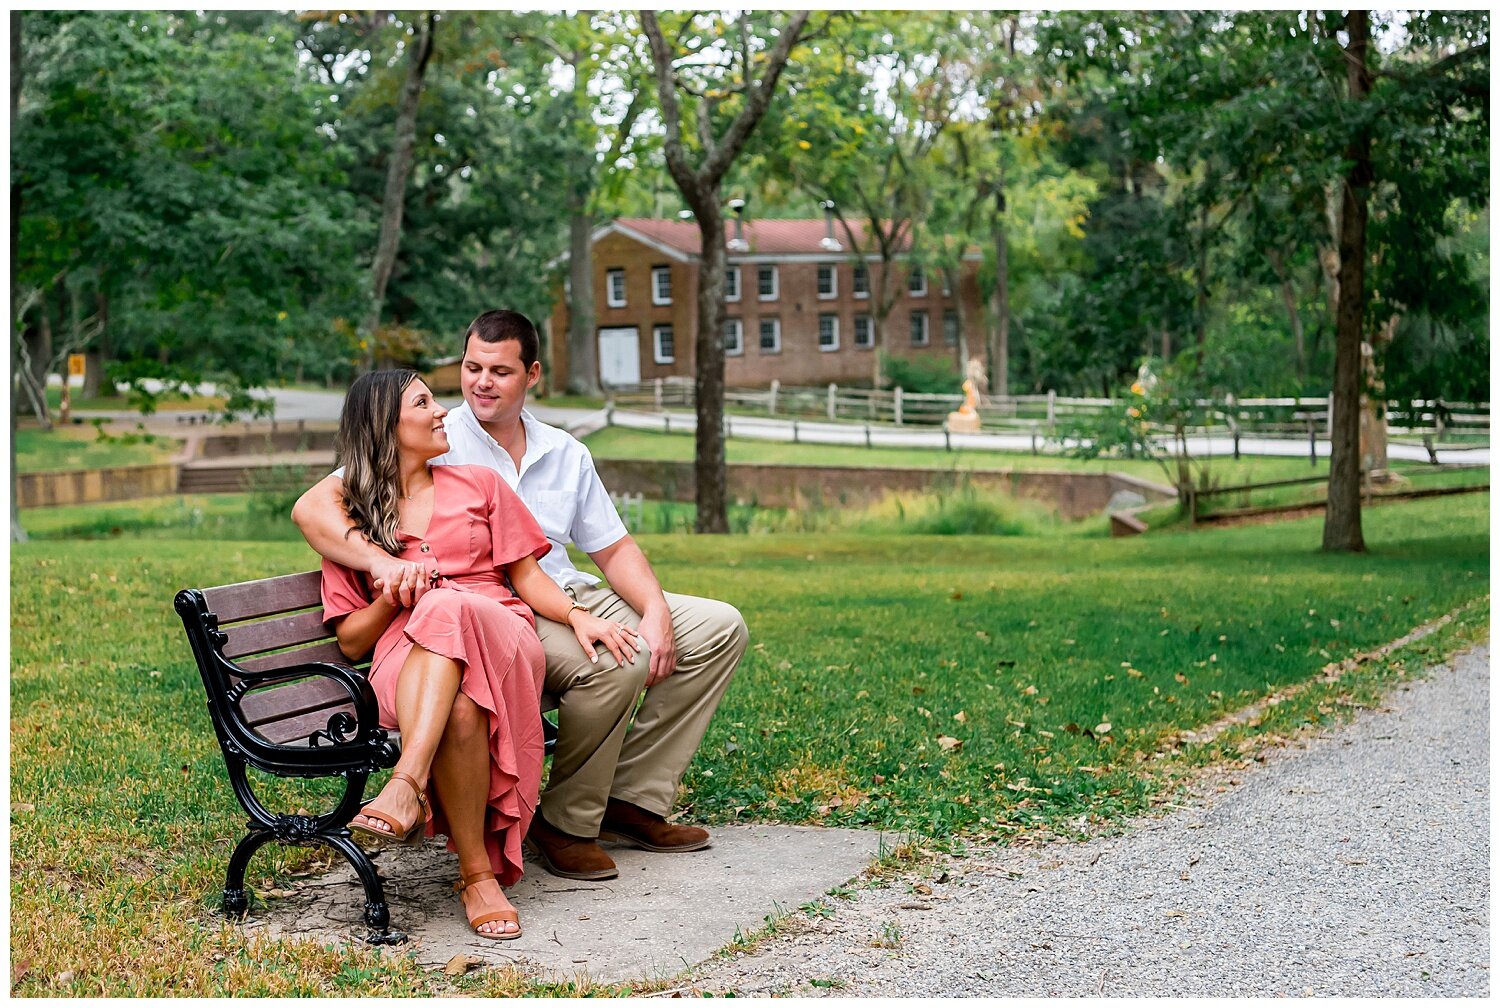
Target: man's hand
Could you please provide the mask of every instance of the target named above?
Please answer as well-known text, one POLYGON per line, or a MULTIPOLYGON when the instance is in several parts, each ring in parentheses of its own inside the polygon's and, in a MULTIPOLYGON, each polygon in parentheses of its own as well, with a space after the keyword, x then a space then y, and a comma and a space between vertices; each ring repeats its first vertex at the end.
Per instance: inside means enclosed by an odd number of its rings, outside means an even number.
POLYGON ((649 688, 673 674, 677 661, 674 633, 669 609, 664 605, 650 608, 642 617, 637 631, 650 651, 650 666, 645 685, 649 688))
POLYGON ((404 561, 391 557, 372 562, 370 572, 372 586, 388 603, 404 608, 414 606, 423 593, 432 586, 425 561, 404 561))

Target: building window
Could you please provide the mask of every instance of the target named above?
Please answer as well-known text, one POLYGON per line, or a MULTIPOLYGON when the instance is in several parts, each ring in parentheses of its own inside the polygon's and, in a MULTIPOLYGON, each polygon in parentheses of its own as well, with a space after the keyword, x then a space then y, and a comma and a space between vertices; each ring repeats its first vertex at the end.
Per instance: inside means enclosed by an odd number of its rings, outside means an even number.
POLYGON ((626 297, 625 274, 624 269, 608 269, 607 274, 607 284, 606 299, 608 307, 626 307, 626 297))
POLYGON ((660 266, 652 268, 652 295, 653 303, 659 305, 670 305, 672 301, 671 270, 669 266, 660 266))
POLYGON ((867 313, 854 316, 854 346, 858 349, 870 349, 874 346, 873 328, 871 318, 867 313))
POLYGON ((672 325, 658 325, 653 327, 653 339, 655 362, 659 364, 670 364, 674 362, 674 341, 672 325))
POLYGON ((741 319, 735 318, 727 318, 724 325, 724 347, 726 356, 739 356, 744 354, 743 331, 743 324, 741 319))
POLYGON ((781 344, 780 324, 777 318, 762 318, 759 323, 759 335, 760 349, 763 354, 775 354, 780 352, 781 344))
POLYGON ((820 264, 817 268, 817 294, 820 299, 829 299, 837 296, 837 267, 832 264, 820 264))
POLYGON ((769 301, 777 299, 779 292, 778 268, 774 265, 760 265, 758 269, 758 296, 760 301, 769 301))
POLYGON ((929 345, 928 314, 925 310, 913 310, 910 314, 910 337, 912 346, 920 347, 929 345))
POLYGON ((853 266, 852 277, 852 293, 855 298, 868 298, 870 290, 868 268, 864 263, 859 263, 853 266))
POLYGON ((919 265, 913 265, 908 276, 908 291, 911 296, 925 296, 927 292, 927 280, 924 269, 919 265))
POLYGON ((959 329, 959 321, 957 311, 949 309, 943 312, 943 341, 945 346, 953 347, 958 345, 959 329))
POLYGON ((837 315, 829 314, 820 314, 818 328, 819 342, 819 350, 826 352, 838 351, 839 347, 839 320, 837 315))
POLYGON ((725 278, 725 301, 738 302, 741 298, 741 269, 737 266, 726 267, 725 278))

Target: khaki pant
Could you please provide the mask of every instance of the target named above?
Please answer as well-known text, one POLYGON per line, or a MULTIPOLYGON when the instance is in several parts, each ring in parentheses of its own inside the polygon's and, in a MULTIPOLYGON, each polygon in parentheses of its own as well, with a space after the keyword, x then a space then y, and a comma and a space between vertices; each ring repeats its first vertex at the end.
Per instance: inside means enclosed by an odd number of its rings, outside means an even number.
MULTIPOLYGON (((745 622, 735 607, 716 600, 666 593, 677 650, 676 671, 650 689, 635 710, 649 670, 650 651, 643 648, 633 664, 619 665, 608 651, 596 645, 600 660, 591 663, 570 627, 538 616, 537 629, 546 657, 545 690, 558 698, 558 737, 547 787, 541 798, 547 821, 567 834, 596 837, 610 795, 661 815, 669 814, 681 779, 698 746, 749 640, 745 622)), ((618 595, 602 583, 596 586, 573 584, 564 590, 596 615, 637 627, 641 617, 618 595)))

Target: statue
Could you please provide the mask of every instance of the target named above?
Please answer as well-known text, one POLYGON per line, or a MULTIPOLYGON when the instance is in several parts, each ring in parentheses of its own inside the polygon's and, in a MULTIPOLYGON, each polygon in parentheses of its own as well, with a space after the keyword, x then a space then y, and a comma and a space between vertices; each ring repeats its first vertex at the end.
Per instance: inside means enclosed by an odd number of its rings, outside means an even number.
POLYGON ((982 363, 977 357, 968 362, 965 379, 961 386, 965 396, 964 402, 957 411, 948 414, 947 425, 950 432, 963 433, 980 433, 980 418, 977 411, 979 403, 979 392, 987 383, 982 363))

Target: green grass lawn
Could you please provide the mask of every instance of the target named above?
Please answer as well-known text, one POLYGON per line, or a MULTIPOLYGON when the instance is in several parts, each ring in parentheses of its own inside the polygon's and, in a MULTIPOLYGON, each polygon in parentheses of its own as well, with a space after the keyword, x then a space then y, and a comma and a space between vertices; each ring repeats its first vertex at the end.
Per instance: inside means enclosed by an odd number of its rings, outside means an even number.
MULTIPOLYGON (((1319 552, 1320 519, 1119 540, 1046 534, 1003 537, 828 534, 717 537, 647 536, 641 541, 669 589, 726 598, 744 612, 754 641, 685 779, 680 801, 695 820, 856 826, 922 834, 940 846, 1116 823, 1169 793, 1174 776, 1202 762, 1235 757, 1245 734, 1321 724, 1377 696, 1380 683, 1487 632, 1488 494, 1373 507, 1363 517, 1369 554, 1331 557, 1319 552), (1279 705, 1264 719, 1205 747, 1175 748, 1176 735, 1316 676, 1323 667, 1465 605, 1465 614, 1439 636, 1279 705)), ((11 945, 15 996, 519 993, 527 988, 513 976, 488 971, 456 982, 419 969, 406 957, 265 940, 221 925, 216 909, 226 859, 245 821, 227 788, 197 674, 170 601, 176 590, 311 568, 316 558, 300 541, 238 541, 220 536, 211 549, 192 539, 51 540, 11 549, 11 945)), ((247 882, 261 893, 316 863, 319 853, 268 847, 253 859, 247 882)), ((290 785, 271 789, 290 805, 301 791, 290 785)))
POLYGON ((150 434, 131 434, 100 439, 96 430, 88 425, 56 425, 50 433, 33 427, 22 427, 15 431, 17 472, 30 472, 103 468, 113 466, 148 464, 170 460, 182 443, 176 439, 150 434))
MULTIPOLYGON (((864 447, 848 445, 801 444, 730 438, 726 443, 727 462, 847 466, 1006 470, 1011 469, 1124 473, 1163 484, 1172 483, 1160 466, 1148 460, 1112 459, 1083 460, 1056 455, 971 450, 950 452, 915 448, 864 447)), ((602 458, 689 461, 694 458, 694 437, 691 433, 671 434, 609 426, 584 439, 593 454, 602 458)), ((1328 461, 1323 457, 1315 467, 1305 458, 1266 456, 1243 456, 1239 461, 1229 456, 1213 459, 1209 465, 1210 477, 1221 486, 1328 475, 1328 461)))

